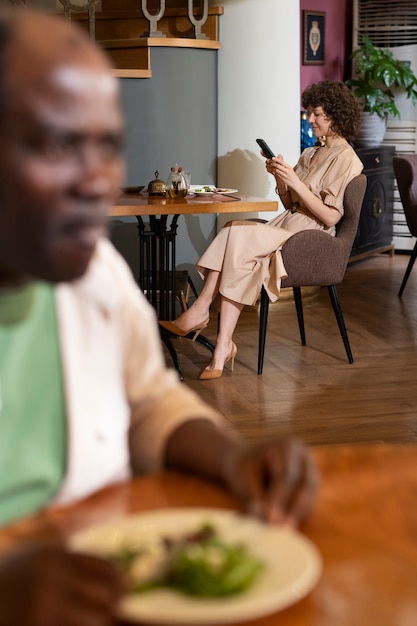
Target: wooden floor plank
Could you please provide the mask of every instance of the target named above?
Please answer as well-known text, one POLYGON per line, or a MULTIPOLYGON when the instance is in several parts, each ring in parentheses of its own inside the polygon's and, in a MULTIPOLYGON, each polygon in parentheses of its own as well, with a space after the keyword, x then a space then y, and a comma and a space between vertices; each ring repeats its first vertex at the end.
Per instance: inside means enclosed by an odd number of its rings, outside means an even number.
MULTIPOLYGON (((238 348, 234 373, 227 369, 221 379, 210 381, 198 381, 198 372, 209 362, 210 354, 207 349, 186 339, 174 340, 187 384, 224 415, 228 425, 250 439, 276 435, 295 434, 311 444, 331 444, 343 442, 417 442, 417 269, 412 273, 401 300, 397 294, 409 257, 397 254, 393 257, 383 254, 350 264, 344 281, 338 288, 355 363, 349 365, 326 289, 322 289, 316 298, 305 310, 306 346, 301 346, 293 302, 279 303, 270 307, 266 350, 263 376, 257 376, 258 311, 254 308, 247 307, 242 314, 234 338, 238 348)), ((217 322, 217 315, 213 315, 205 335, 215 341, 217 322)))

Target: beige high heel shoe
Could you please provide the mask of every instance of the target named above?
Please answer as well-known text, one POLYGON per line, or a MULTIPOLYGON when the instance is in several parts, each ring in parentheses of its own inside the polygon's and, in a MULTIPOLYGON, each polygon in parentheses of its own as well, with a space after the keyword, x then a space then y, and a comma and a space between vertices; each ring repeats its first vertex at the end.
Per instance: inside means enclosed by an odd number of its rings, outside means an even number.
POLYGON ((204 368, 200 374, 199 377, 200 380, 208 380, 220 378, 222 375, 224 367, 228 361, 231 361, 231 371, 234 372, 234 363, 237 352, 237 347, 232 341, 232 349, 229 355, 226 359, 222 369, 211 369, 208 367, 204 368))
POLYGON ((188 330, 184 330, 179 327, 175 322, 162 320, 159 321, 159 325, 173 334, 179 337, 185 337, 189 334, 193 332, 195 333, 192 339, 193 343, 194 342, 203 329, 207 327, 209 322, 209 316, 201 325, 194 327, 188 330))

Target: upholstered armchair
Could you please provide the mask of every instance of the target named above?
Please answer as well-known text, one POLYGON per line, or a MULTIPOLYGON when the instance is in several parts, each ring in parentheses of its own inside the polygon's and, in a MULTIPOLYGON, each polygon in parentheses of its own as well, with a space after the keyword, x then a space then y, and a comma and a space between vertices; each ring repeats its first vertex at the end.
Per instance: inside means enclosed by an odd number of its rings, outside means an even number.
MULTIPOLYGON (((406 154, 393 157, 393 167, 404 212, 409 230, 412 236, 417 237, 417 154, 406 154)), ((404 275, 398 294, 400 298, 405 287, 417 256, 417 242, 416 242, 404 275)))
MULTIPOLYGON (((360 174, 351 181, 345 190, 344 201, 344 215, 336 228, 336 236, 334 237, 322 231, 310 230, 300 232, 293 235, 284 245, 282 249, 282 256, 288 277, 281 282, 282 287, 293 287, 295 302, 302 345, 306 345, 301 291, 301 287, 314 286, 323 286, 327 287, 349 362, 353 364, 353 358, 336 287, 343 280, 356 234, 363 200, 366 188, 366 175, 360 174)), ((258 374, 262 374, 269 304, 267 292, 262 288, 261 294, 259 336, 258 365, 258 374)))

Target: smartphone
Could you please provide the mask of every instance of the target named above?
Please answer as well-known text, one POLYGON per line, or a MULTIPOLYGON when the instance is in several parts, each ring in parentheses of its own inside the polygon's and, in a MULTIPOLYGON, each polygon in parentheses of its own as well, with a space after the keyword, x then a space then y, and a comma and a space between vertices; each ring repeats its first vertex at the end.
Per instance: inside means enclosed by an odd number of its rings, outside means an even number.
POLYGON ((262 151, 266 156, 266 157, 270 159, 276 156, 268 145, 263 139, 257 138, 256 141, 262 150, 262 151))

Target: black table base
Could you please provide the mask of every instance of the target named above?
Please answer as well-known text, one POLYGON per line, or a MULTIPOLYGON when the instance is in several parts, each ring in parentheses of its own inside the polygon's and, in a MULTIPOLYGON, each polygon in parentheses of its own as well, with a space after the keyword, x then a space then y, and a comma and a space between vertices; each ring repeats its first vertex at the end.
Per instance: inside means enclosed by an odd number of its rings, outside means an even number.
MULTIPOLYGON (((159 320, 176 320, 176 273, 175 269, 176 259, 176 244, 177 224, 179 215, 173 215, 149 216, 149 221, 144 221, 141 216, 137 216, 139 236, 139 265, 138 284, 149 301, 155 309, 159 320), (172 218, 168 225, 168 217, 172 218)), ((160 327, 161 338, 168 350, 181 380, 184 380, 177 353, 171 340, 172 334, 160 327)), ((207 338, 199 334, 196 340, 213 352, 214 346, 207 338)), ((188 334, 186 338, 193 339, 194 332, 188 334)))

